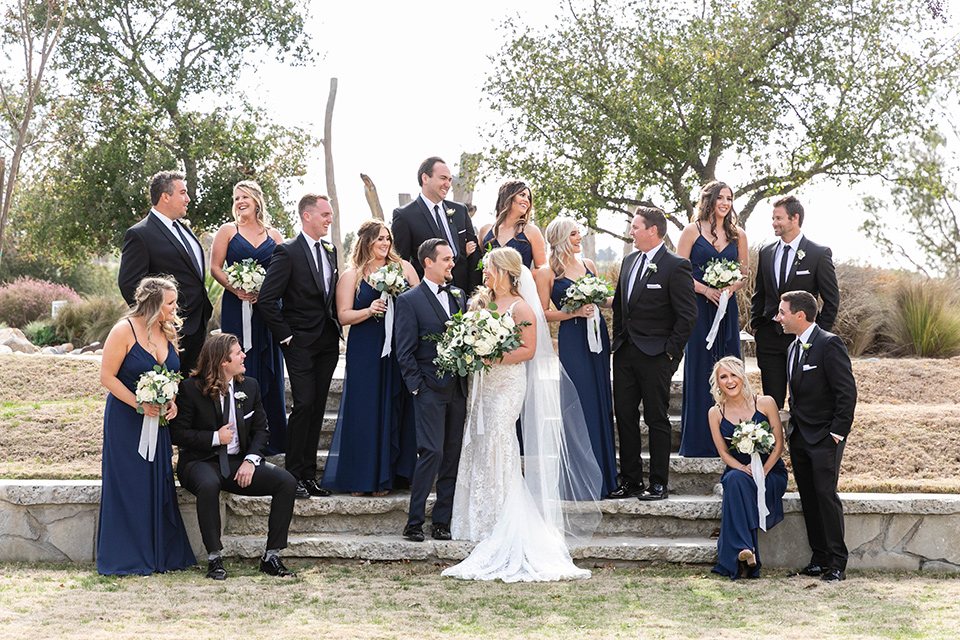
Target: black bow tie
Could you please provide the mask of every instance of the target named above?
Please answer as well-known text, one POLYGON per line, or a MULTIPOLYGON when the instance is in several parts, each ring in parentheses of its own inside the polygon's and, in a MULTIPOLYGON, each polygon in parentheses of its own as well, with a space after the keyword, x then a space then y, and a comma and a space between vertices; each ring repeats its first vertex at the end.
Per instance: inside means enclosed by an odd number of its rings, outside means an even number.
POLYGON ((445 284, 447 285, 440 285, 438 288, 438 294, 445 291, 451 294, 453 293, 452 286, 454 285, 450 284, 445 284))

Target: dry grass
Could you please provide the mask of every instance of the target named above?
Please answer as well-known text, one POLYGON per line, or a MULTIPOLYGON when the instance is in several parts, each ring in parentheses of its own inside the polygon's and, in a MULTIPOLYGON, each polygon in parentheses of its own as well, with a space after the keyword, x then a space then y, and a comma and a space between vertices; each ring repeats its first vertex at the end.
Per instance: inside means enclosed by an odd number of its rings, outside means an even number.
POLYGON ((845 583, 825 586, 815 580, 785 577, 770 570, 763 580, 734 582, 704 573, 702 569, 679 567, 661 568, 597 569, 590 580, 563 583, 515 584, 464 582, 442 578, 436 566, 395 564, 353 565, 290 563, 301 575, 295 580, 279 580, 260 575, 250 563, 227 562, 230 578, 223 584, 205 580, 199 569, 165 575, 119 578, 97 576, 91 566, 0 565, 0 636, 7 638, 193 638, 413 638, 482 637, 625 638, 798 639, 825 638, 955 638, 960 632, 960 581, 956 576, 852 572, 845 583))

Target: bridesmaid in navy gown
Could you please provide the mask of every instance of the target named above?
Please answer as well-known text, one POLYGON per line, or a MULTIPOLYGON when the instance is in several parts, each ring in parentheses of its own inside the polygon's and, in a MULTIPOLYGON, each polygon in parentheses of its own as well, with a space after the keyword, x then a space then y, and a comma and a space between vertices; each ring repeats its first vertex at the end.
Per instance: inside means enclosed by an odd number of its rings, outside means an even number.
POLYGON ((321 485, 328 489, 347 492, 357 496, 367 493, 381 497, 394 487, 395 477, 410 479, 415 465, 417 449, 412 400, 403 384, 395 354, 381 357, 386 337, 386 303, 367 279, 376 270, 388 264, 400 264, 408 283, 413 287, 420 282, 412 265, 401 259, 394 249, 390 228, 381 221, 369 220, 359 228, 351 260, 352 265, 339 279, 336 295, 339 322, 344 326, 350 326, 346 350, 346 364, 340 410, 321 485))
POLYGON ((703 283, 703 275, 708 263, 715 259, 725 259, 740 262, 742 273, 747 273, 748 247, 745 231, 735 227, 736 215, 734 211, 732 190, 725 183, 714 181, 703 187, 694 222, 686 226, 678 243, 677 253, 691 261, 695 290, 698 294, 698 315, 694 331, 685 348, 683 363, 683 391, 681 415, 682 437, 679 454, 686 457, 716 457, 716 452, 707 422, 707 412, 713 404, 708 381, 714 364, 726 355, 740 356, 740 334, 738 308, 735 292, 744 286, 744 281, 731 285, 726 311, 711 349, 706 348, 706 338, 717 314, 721 291, 703 283))
POLYGON ((784 519, 782 499, 787 483, 787 472, 781 457, 785 445, 777 404, 770 396, 754 396, 741 359, 726 356, 715 365, 710 380, 713 395, 718 403, 709 411, 709 426, 716 450, 727 466, 721 478, 723 492, 720 535, 718 541, 718 562, 712 571, 735 580, 741 577, 758 578, 761 565, 757 544, 757 532, 760 527, 758 507, 757 484, 750 470, 750 456, 731 449, 731 437, 741 421, 768 422, 774 434, 775 444, 772 452, 760 455, 765 475, 765 501, 768 512, 765 523, 767 531, 784 519))
MULTIPOLYGON (((179 511, 171 461, 172 448, 168 427, 159 427, 154 460, 148 461, 138 453, 143 416, 137 412, 135 389, 141 374, 162 363, 171 371, 178 371, 180 364, 176 349, 177 310, 177 291, 174 281, 148 276, 142 280, 135 292, 135 308, 112 329, 105 343, 100 375, 101 383, 109 390, 104 415, 101 500, 97 531, 97 570, 103 575, 143 575, 186 568, 196 563, 179 511)), ((146 415, 157 416, 162 409, 169 420, 176 416, 176 405, 172 402, 166 406, 142 405, 146 415)))
POLYGON ((493 225, 485 225, 480 231, 483 251, 501 247, 511 247, 518 251, 525 266, 532 271, 546 264, 546 255, 544 239, 538 228, 529 222, 532 211, 532 191, 521 181, 509 181, 500 186, 496 207, 496 219, 493 225))
POLYGON ((279 232, 268 225, 263 195, 257 182, 243 181, 235 185, 233 209, 234 223, 221 226, 214 238, 211 259, 211 274, 224 288, 221 305, 221 331, 237 335, 246 354, 246 374, 259 382, 270 433, 266 454, 273 455, 285 451, 286 429, 286 413, 283 360, 281 350, 254 303, 251 322, 251 344, 244 344, 242 320, 242 301, 256 302, 256 295, 229 285, 224 267, 249 258, 255 259, 265 270, 269 265, 274 249, 283 239, 279 232))
MULTIPOLYGON (((583 275, 596 275, 596 268, 592 261, 585 259, 581 262, 576 256, 581 250, 581 234, 575 221, 567 217, 560 217, 551 222, 546 231, 546 241, 550 248, 548 267, 538 270, 535 276, 545 318, 548 322, 559 321, 558 343, 560 361, 577 390, 584 415, 592 448, 602 474, 601 496, 606 496, 617 487, 616 480, 617 475, 610 364, 610 340, 605 320, 600 315, 600 330, 601 352, 595 353, 590 350, 587 334, 587 318, 593 315, 593 305, 587 305, 571 315, 560 311, 567 288, 583 275), (550 308, 551 300, 555 308, 550 308)), ((603 306, 608 307, 612 304, 612 296, 603 306)))

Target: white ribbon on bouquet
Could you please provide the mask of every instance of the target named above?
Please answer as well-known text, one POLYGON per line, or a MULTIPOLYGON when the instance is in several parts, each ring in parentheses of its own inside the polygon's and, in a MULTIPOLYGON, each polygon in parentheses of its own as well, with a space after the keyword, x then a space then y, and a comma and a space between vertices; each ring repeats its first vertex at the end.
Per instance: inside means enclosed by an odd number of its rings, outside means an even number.
MULTIPOLYGON (((156 416, 152 417, 145 415, 143 417, 140 438, 138 448, 139 455, 149 462, 153 462, 155 457, 156 450, 160 416, 156 416)), ((163 406, 160 410, 163 411, 163 406)))
POLYGON ((242 328, 243 340, 242 344, 244 352, 249 351, 252 346, 252 319, 253 311, 252 302, 244 300, 242 303, 242 328))
POLYGON ((381 292, 380 300, 386 302, 386 310, 384 314, 385 330, 385 336, 383 348, 381 354, 381 358, 389 356, 392 351, 392 339, 394 319, 394 302, 393 297, 386 292, 381 292))
POLYGON ((727 303, 730 298, 729 290, 725 290, 722 291, 720 299, 718 303, 718 309, 711 327, 706 338, 706 349, 711 350, 718 332, 720 323, 726 314, 727 308, 727 303))
MULTIPOLYGON (((485 431, 484 427, 483 404, 481 398, 483 386, 484 370, 480 369, 473 374, 473 381, 470 399, 471 406, 468 413, 469 417, 473 415, 476 410, 476 426, 478 435, 483 435, 485 431)), ((475 421, 469 420, 463 435, 463 441, 462 446, 466 446, 471 441, 470 424, 475 421)))
POLYGON ((589 348, 592 353, 601 353, 602 349, 602 342, 600 336, 600 312, 597 304, 593 305, 593 314, 587 318, 586 327, 588 344, 589 348))
POLYGON ((765 477, 760 456, 757 452, 751 455, 750 469, 757 487, 757 501, 759 520, 759 526, 763 531, 767 531, 766 523, 769 512, 766 504, 765 495, 765 477))

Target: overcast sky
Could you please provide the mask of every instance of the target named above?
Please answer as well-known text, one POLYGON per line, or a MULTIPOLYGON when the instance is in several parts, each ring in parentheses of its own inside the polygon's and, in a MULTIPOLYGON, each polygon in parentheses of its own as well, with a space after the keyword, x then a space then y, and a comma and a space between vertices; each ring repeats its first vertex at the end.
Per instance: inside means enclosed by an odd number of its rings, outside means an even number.
MULTIPOLYGON (((498 27, 509 15, 518 15, 529 25, 551 24, 560 6, 559 0, 492 0, 433 4, 403 0, 376 0, 359 3, 314 2, 308 30, 317 59, 313 66, 293 69, 271 64, 243 76, 240 85, 280 123, 303 127, 321 138, 330 77, 337 77, 339 85, 334 115, 333 148, 343 233, 354 229, 370 215, 359 174, 366 173, 375 181, 388 221, 401 193, 417 194, 416 169, 421 160, 431 155, 442 155, 454 168, 462 152, 483 149, 482 127, 493 115, 485 103, 482 87, 491 67, 487 57, 503 45, 503 33, 498 27)), ((880 263, 881 253, 857 231, 862 218, 859 199, 876 185, 869 184, 851 188, 819 180, 797 192, 808 212, 804 230, 811 239, 833 247, 835 259, 880 263)), ((303 187, 295 186, 290 195, 293 202, 306 190, 325 192, 323 149, 316 149, 303 187)), ((746 226, 751 245, 774 239, 769 223, 770 204, 759 205, 746 226)), ((474 222, 486 222, 494 205, 499 178, 478 186, 473 199, 479 210, 474 222)), ((601 236, 597 248, 623 245, 601 236)))

